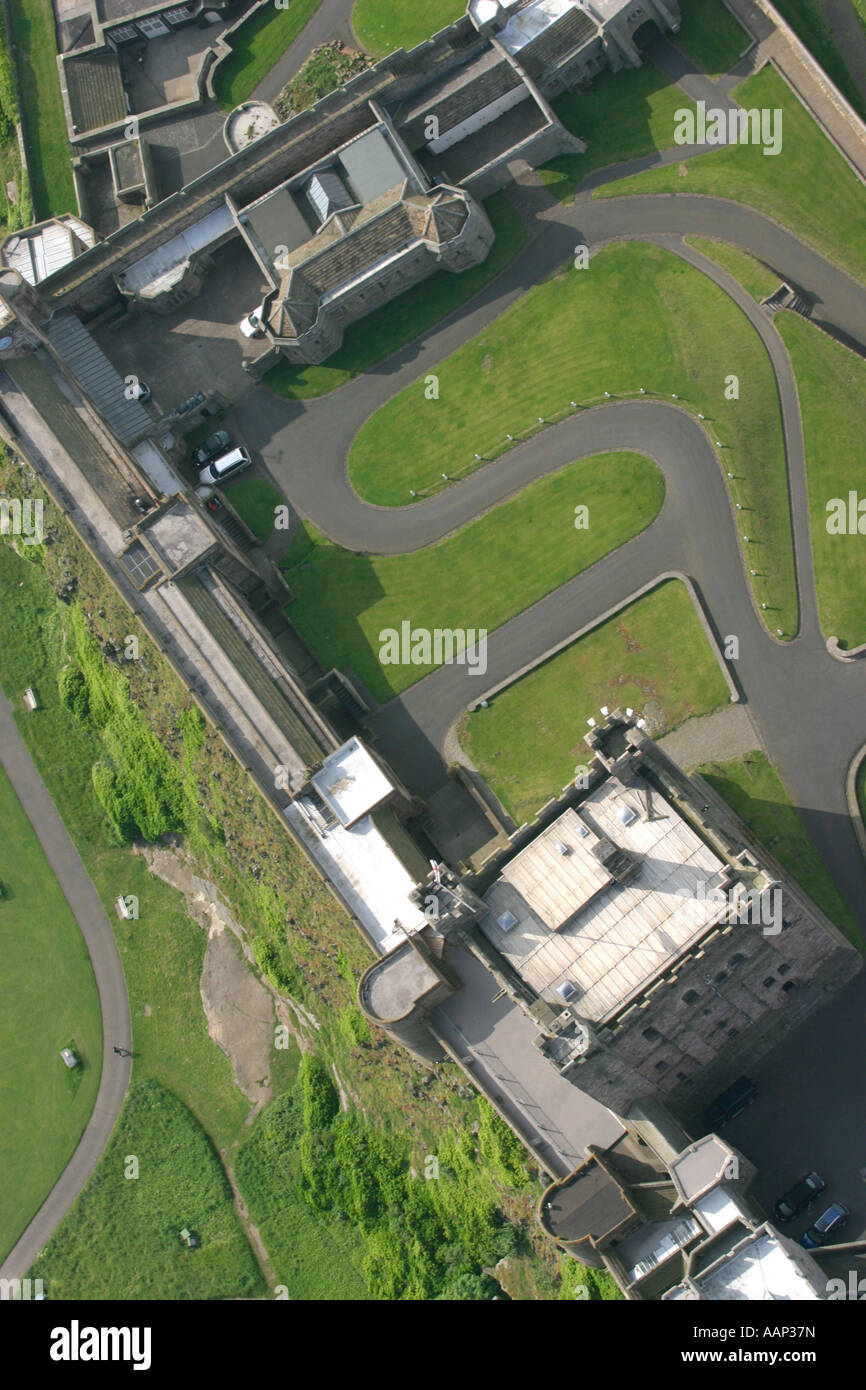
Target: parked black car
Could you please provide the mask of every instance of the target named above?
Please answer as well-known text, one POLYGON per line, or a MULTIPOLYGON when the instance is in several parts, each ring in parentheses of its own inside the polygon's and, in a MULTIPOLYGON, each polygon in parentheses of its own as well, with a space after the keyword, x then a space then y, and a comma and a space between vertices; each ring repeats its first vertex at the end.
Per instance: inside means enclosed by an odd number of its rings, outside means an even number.
POLYGON ((807 1249, 819 1247, 829 1243, 834 1243, 850 1218, 850 1212, 842 1203, 834 1203, 823 1212, 801 1238, 801 1245, 807 1249))
POLYGON ((230 436, 226 430, 219 430, 206 438, 193 452, 192 458, 195 465, 200 469, 204 467, 216 458, 230 450, 232 443, 230 436))
POLYGON ((816 1172, 809 1172, 778 1199, 774 1208, 776 1219, 780 1222, 785 1222, 790 1220, 811 1203, 814 1198, 826 1189, 826 1183, 816 1172))
POLYGON ((707 1110, 705 1118, 708 1130, 714 1132, 720 1129, 754 1101, 757 1095, 757 1089, 754 1082, 746 1076, 739 1078, 720 1095, 707 1110))

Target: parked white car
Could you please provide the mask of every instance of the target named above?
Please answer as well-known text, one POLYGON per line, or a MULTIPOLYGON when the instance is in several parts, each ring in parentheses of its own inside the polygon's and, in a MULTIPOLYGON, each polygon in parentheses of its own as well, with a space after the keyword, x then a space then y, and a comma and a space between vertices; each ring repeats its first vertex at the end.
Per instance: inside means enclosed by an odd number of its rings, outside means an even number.
POLYGON ((263 336, 265 330, 263 318, 264 310, 264 304, 260 304, 257 309, 253 311, 245 318, 241 322, 239 326, 241 333, 248 338, 257 338, 263 336))

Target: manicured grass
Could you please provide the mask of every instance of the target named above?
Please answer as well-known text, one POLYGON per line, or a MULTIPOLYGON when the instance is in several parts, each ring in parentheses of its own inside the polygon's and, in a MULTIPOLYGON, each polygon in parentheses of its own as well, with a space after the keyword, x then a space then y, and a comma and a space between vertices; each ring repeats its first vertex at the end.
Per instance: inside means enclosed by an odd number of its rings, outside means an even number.
POLYGON ((776 7, 808 48, 830 78, 861 117, 866 118, 866 103, 847 66, 844 55, 839 48, 830 25, 822 12, 819 0, 774 0, 776 7))
POLYGON ((269 480, 254 478, 241 480, 226 490, 226 495, 233 506, 260 541, 265 542, 274 531, 275 509, 284 504, 285 498, 269 480))
POLYGON ((829 501, 842 498, 847 510, 849 491, 864 497, 863 420, 866 409, 866 362, 796 314, 777 314, 776 323, 789 351, 797 378, 805 441, 812 541, 820 619, 825 636, 835 636, 849 649, 866 642, 866 534, 830 534, 827 529, 829 501))
POLYGON ((190 1111, 172 1094, 151 1080, 132 1085, 114 1134, 87 1187, 36 1262, 31 1275, 43 1278, 49 1299, 173 1300, 255 1298, 265 1294, 265 1285, 233 1206, 230 1188, 215 1148, 190 1111), (185 1227, 200 1238, 200 1248, 188 1250, 179 1235, 185 1227), (138 1161, 138 1176, 131 1176, 130 1156, 138 1161))
MULTIPOLYGON (((431 669, 429 665, 379 665, 380 633, 409 620, 415 629, 494 629, 645 528, 658 515, 665 489, 657 467, 635 454, 615 454, 579 461, 538 482, 438 544, 407 555, 387 557, 353 554, 321 539, 302 566, 286 572, 296 599, 287 612, 325 667, 352 665, 378 700, 384 701, 413 684, 431 669), (574 507, 579 503, 589 507, 589 528, 576 531, 574 507)), ((294 544, 285 565, 295 561, 294 544)))
POLYGON ((562 202, 570 201, 578 185, 591 171, 672 147, 674 140, 676 110, 692 107, 682 90, 670 83, 657 69, 646 63, 641 68, 599 73, 588 89, 566 93, 553 102, 556 113, 569 131, 587 144, 586 153, 559 156, 538 171, 551 192, 562 202))
POLYGON ((667 193, 708 194, 747 203, 776 220, 862 281, 866 281, 866 240, 862 235, 866 211, 866 190, 777 73, 769 66, 735 90, 737 99, 744 108, 780 108, 783 112, 783 147, 777 156, 764 156, 761 146, 732 145, 671 166, 650 170, 599 189, 594 197, 667 193))
POLYGON ((749 36, 720 0, 679 0, 683 20, 679 31, 672 40, 705 72, 714 77, 728 72, 736 63, 750 42, 749 36))
POLYGON ((856 782, 856 788, 858 801, 862 818, 866 824, 866 758, 865 756, 859 767, 856 782))
POLYGON ((58 77, 53 9, 43 0, 15 0, 10 6, 11 40, 14 44, 24 138, 32 177, 31 192, 34 216, 38 221, 54 213, 77 212, 70 162, 71 153, 68 140, 58 77))
POLYGON ((817 853, 776 771, 762 753, 754 752, 736 760, 700 766, 697 770, 749 827, 761 843, 771 853, 858 948, 863 949, 862 935, 856 920, 817 853))
POLYGON ((4 829, 0 854, 0 952, 2 959, 0 982, 0 1167, 5 1181, 0 1185, 0 1261, 8 1253, 61 1174, 89 1120, 98 1087, 102 1061, 102 1031, 98 995, 84 939, 47 862, 35 834, 5 774, 0 769, 0 823, 4 829), (77 1085, 69 1087, 70 1076, 59 1054, 73 1035, 83 1065, 77 1085))
POLYGON ((779 288, 780 280, 778 275, 751 255, 723 242, 696 237, 685 238, 686 243, 718 264, 736 279, 739 283, 756 301, 761 302, 779 288))
POLYGON ((648 703, 661 707, 669 727, 675 727, 689 717, 708 713, 730 700, 728 689, 684 584, 669 580, 496 696, 486 709, 480 708, 466 718, 461 741, 467 753, 518 824, 528 820, 575 776, 575 766, 588 764, 592 758, 583 740, 588 720, 605 704, 643 710, 648 703))
POLYGON ((231 39, 233 54, 218 68, 215 80, 215 90, 219 106, 227 112, 249 98, 254 90, 298 36, 317 9, 322 0, 290 0, 289 7, 278 9, 273 5, 263 6, 231 39))
POLYGON ((484 203, 496 237, 486 261, 458 275, 441 270, 347 329, 342 347, 322 365, 296 365, 283 360, 266 374, 262 381, 277 394, 294 399, 306 399, 326 394, 373 367, 441 321, 483 288, 513 260, 525 243, 526 235, 520 218, 503 191, 494 195, 484 203))
POLYGON ((372 53, 378 57, 385 56, 400 47, 410 50, 431 36, 452 23, 465 13, 466 7, 464 0, 356 0, 352 15, 352 26, 359 41, 372 53))
POLYGON ((482 333, 434 369, 439 379, 439 400, 426 400, 424 379, 414 383, 376 412, 360 431, 350 452, 349 469, 354 488, 368 500, 384 506, 407 503, 412 488, 419 492, 442 486, 441 473, 458 478, 475 468, 474 453, 493 458, 507 447, 506 433, 519 437, 537 431, 539 415, 547 421, 569 413, 569 400, 584 404, 604 400, 604 395, 635 397, 641 387, 662 398, 678 395, 681 405, 708 418, 713 435, 725 444, 725 467, 736 474, 735 500, 750 510, 751 557, 759 557, 756 597, 767 603, 773 626, 794 633, 797 620, 786 471, 777 394, 770 362, 753 327, 727 296, 707 278, 665 250, 640 243, 620 243, 596 253, 588 270, 570 270, 535 287, 482 333), (725 378, 732 373, 740 378, 740 401, 724 400, 725 378), (707 343, 724 346, 708 353, 707 343))

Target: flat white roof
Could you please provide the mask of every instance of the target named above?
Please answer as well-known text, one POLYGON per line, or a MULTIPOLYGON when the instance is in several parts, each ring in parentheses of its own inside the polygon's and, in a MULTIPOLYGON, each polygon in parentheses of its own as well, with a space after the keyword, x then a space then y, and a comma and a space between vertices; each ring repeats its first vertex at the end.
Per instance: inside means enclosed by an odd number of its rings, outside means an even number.
POLYGON ((575 6, 572 0, 534 0, 534 2, 519 10, 510 17, 506 25, 497 36, 508 52, 515 54, 537 37, 575 6))
MULTIPOLYGON (((633 854, 640 864, 637 874, 625 885, 613 881, 586 904, 575 920, 553 932, 544 917, 547 891, 522 893, 507 879, 508 867, 484 896, 490 911, 480 922, 484 931, 536 993, 555 1006, 562 1005, 555 987, 568 980, 580 993, 572 1002, 578 1013, 590 1021, 604 1021, 637 996, 725 915, 726 907, 697 893, 716 888, 723 879, 724 862, 699 838, 671 803, 653 789, 651 816, 647 820, 642 787, 609 779, 574 810, 565 812, 524 854, 546 837, 565 838, 560 825, 576 815, 593 836, 604 837, 633 854), (507 911, 518 920, 506 932, 496 922, 507 911), (625 808, 635 813, 626 824, 619 818, 625 808)), ((582 905, 576 892, 575 910, 582 905)))
POLYGON ((742 1217, 742 1213, 728 1190, 720 1184, 692 1203, 692 1210, 699 1218, 707 1231, 714 1234, 722 1231, 742 1217))
POLYGON ((526 900, 548 928, 558 931, 612 881, 612 876, 591 851, 600 841, 570 808, 507 865, 500 876, 526 900))
POLYGON ((393 785, 357 737, 353 737, 324 761, 322 767, 310 780, 318 793, 338 818, 343 826, 349 826, 376 807, 394 790, 393 785))
MULTIPOLYGON (((783 1244, 783 1238, 764 1228, 737 1249, 715 1270, 694 1280, 706 1298, 717 1301, 815 1300, 821 1297, 806 1271, 805 1260, 812 1259, 804 1253, 804 1266, 800 1265, 799 1258, 783 1244)), ((814 1277, 816 1283, 824 1278, 817 1271, 814 1277)))
POLYGON ((348 827, 338 824, 326 829, 314 823, 304 811, 299 799, 285 808, 285 814, 313 857, 367 932, 379 952, 384 955, 405 940, 405 935, 422 927, 426 919, 418 907, 407 896, 416 884, 370 817, 365 817, 348 827))

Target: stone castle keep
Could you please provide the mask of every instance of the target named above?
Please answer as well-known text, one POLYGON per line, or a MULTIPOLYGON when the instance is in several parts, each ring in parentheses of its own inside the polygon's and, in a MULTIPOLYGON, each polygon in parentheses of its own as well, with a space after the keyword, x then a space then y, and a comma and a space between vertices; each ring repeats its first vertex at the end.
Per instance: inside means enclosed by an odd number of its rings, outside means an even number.
MULTIPOLYGON (((269 348, 249 367, 259 376, 281 356, 298 363, 320 363, 339 347, 346 327, 442 268, 457 274, 485 260, 495 236, 480 201, 508 181, 513 160, 539 166, 557 155, 584 151, 584 142, 566 130, 549 103, 558 93, 588 84, 599 72, 641 64, 641 44, 651 33, 679 27, 679 10, 673 0, 584 0, 473 0, 465 17, 408 53, 400 49, 165 199, 149 183, 146 212, 100 241, 91 231, 85 179, 77 178, 81 232, 74 245, 45 223, 35 243, 41 269, 24 274, 37 288, 45 315, 60 308, 74 310, 86 321, 126 299, 129 308, 164 314, 206 293, 214 252, 239 237, 265 280, 262 302, 248 305, 259 319, 269 348), (41 255, 55 241, 57 253, 41 255)), ((87 160, 106 155, 114 169, 125 149, 118 130, 106 128, 105 149, 89 148, 87 160)), ((144 129, 128 142, 140 169, 152 171, 144 129)), ((10 321, 6 353, 23 345, 10 321)))
POLYGON ((370 1018, 419 1055, 430 1059, 445 1040, 459 956, 472 955, 525 1017, 530 1044, 552 1071, 623 1118, 637 1102, 658 1101, 684 1117, 696 1118, 710 1099, 858 971, 860 956, 706 785, 687 776, 617 711, 587 739, 594 755, 587 791, 571 788, 475 873, 418 890, 429 924, 368 971, 360 984, 360 1004, 370 1018))

